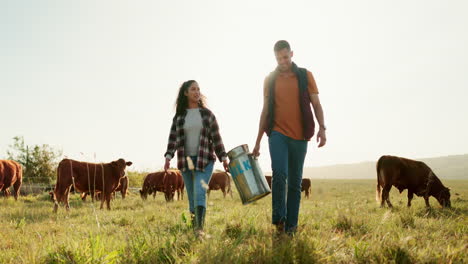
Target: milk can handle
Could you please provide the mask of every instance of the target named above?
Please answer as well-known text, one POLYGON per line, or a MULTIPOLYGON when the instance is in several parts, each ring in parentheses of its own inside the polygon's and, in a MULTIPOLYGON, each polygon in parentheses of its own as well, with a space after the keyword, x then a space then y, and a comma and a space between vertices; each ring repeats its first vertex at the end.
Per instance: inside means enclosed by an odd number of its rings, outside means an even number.
POLYGON ((258 160, 258 157, 255 156, 251 153, 246 154, 253 159, 256 160, 258 160))

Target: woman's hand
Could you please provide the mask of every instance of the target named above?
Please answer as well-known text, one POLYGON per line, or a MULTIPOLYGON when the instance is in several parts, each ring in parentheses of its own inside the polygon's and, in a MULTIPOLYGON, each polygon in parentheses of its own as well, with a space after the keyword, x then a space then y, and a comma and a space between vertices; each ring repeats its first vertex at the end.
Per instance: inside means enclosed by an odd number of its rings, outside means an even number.
POLYGON ((229 165, 227 159, 223 161, 223 165, 225 172, 229 172, 229 165))

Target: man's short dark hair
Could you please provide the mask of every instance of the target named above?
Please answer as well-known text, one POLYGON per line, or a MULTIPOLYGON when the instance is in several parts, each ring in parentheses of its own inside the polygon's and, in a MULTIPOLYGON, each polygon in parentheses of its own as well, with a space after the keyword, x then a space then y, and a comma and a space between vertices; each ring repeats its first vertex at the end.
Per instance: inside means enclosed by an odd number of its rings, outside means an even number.
POLYGON ((291 51, 291 49, 289 43, 285 40, 280 40, 276 42, 274 46, 274 52, 277 52, 281 50, 286 48, 287 49, 289 50, 287 51, 291 51))

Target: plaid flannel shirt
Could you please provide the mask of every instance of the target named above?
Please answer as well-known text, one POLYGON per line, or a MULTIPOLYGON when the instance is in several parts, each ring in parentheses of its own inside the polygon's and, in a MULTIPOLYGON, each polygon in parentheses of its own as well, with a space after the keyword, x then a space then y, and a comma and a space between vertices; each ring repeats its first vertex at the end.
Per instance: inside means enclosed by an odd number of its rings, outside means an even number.
MULTIPOLYGON (((214 114, 206 108, 200 108, 200 112, 202 119, 202 128, 200 136, 200 140, 198 150, 197 163, 195 164, 195 170, 203 171, 208 163, 216 160, 214 153, 215 151, 220 161, 226 160, 227 156, 221 137, 219 133, 219 128, 214 114)), ((173 159, 175 151, 177 151, 177 157, 178 161, 177 166, 179 170, 183 171, 187 170, 185 152, 185 132, 183 127, 185 122, 185 115, 174 116, 171 128, 166 152, 164 156, 173 159)))

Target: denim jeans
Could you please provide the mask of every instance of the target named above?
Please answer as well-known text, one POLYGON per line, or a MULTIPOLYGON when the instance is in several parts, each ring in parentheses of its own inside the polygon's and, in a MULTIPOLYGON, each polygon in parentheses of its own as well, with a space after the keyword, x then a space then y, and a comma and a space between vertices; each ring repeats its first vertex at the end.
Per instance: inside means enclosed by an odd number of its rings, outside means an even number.
MULTIPOLYGON (((205 168, 205 171, 201 171, 195 170, 193 176, 192 171, 188 170, 182 172, 183 177, 184 181, 185 187, 187 191, 189 202, 189 209, 191 213, 194 213, 197 206, 202 206, 206 208, 206 195, 209 182, 213 172, 214 162, 210 161, 205 168)), ((197 156, 190 157, 195 165, 197 161, 197 156)))
POLYGON ((272 131, 269 138, 269 147, 272 165, 272 223, 276 225, 281 222, 285 223, 285 232, 294 232, 297 227, 301 196, 301 187, 304 161, 307 151, 307 147, 308 141, 302 140, 296 140, 286 136, 276 131, 272 131))

